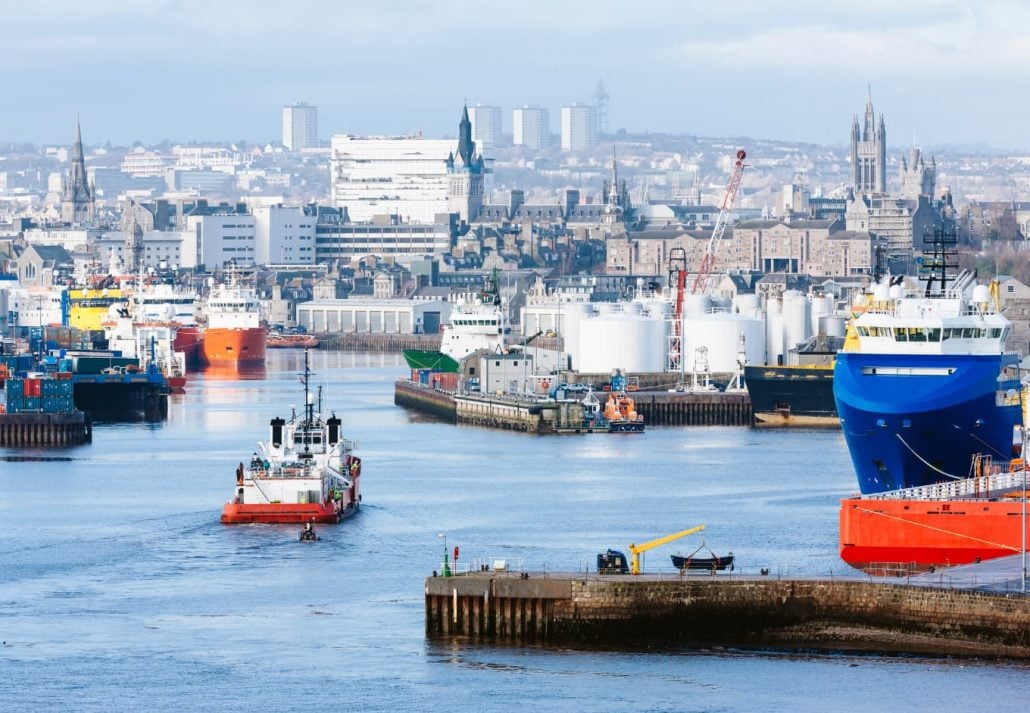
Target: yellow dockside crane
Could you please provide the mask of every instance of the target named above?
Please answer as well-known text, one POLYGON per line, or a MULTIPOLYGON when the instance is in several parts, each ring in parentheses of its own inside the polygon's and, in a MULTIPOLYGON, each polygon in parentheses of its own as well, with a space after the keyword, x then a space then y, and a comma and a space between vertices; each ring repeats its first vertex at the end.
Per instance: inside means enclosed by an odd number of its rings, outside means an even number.
POLYGON ((640 555, 647 551, 689 535, 704 531, 705 525, 703 524, 698 526, 672 534, 647 542, 641 545, 630 544, 629 549, 631 553, 631 574, 638 575, 641 573, 640 566, 640 555))

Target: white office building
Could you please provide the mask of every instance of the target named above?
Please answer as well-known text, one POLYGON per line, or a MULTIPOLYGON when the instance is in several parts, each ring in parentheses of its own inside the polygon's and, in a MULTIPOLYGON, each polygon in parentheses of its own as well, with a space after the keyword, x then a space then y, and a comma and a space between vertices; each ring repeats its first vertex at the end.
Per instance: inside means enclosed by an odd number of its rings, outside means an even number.
POLYGON ((549 110, 545 108, 525 106, 513 110, 513 141, 515 145, 522 146, 528 149, 537 149, 546 148, 550 142, 549 110))
POLYGON ((561 108, 561 151, 570 152, 585 150, 596 144, 599 138, 599 125, 597 107, 575 104, 561 108))
POLYGON ((254 259, 257 264, 285 264, 290 265, 313 264, 315 260, 315 216, 305 214, 301 207, 287 207, 280 205, 260 205, 253 208, 255 249, 254 259))
POLYGON ((282 108, 282 142, 284 147, 289 150, 299 150, 318 146, 317 107, 304 103, 296 103, 282 108))
POLYGON ((467 107, 472 129, 472 137, 480 151, 499 146, 503 135, 502 128, 502 112, 500 106, 479 105, 467 107))
POLYGON ((394 216, 405 222, 433 223, 436 215, 448 212, 448 157, 455 152, 456 143, 453 139, 436 140, 408 137, 388 137, 358 138, 346 135, 334 135, 331 140, 330 166, 331 170, 331 196, 334 207, 346 209, 351 221, 370 221, 376 215, 394 216))
POLYGON ((214 212, 210 214, 195 214, 187 216, 187 229, 195 236, 198 262, 202 264, 209 270, 223 267, 227 263, 234 261, 236 265, 247 266, 255 264, 255 223, 253 215, 230 212, 214 212))

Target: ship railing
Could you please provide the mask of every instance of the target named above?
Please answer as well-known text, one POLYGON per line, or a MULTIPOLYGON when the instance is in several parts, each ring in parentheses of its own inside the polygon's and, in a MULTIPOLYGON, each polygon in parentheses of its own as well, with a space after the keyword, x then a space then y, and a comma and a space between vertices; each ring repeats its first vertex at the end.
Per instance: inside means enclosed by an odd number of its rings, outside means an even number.
POLYGON ((969 478, 958 481, 941 483, 866 495, 862 499, 873 500, 896 499, 917 500, 986 499, 1023 486, 1025 474, 1021 471, 994 473, 985 476, 969 478))

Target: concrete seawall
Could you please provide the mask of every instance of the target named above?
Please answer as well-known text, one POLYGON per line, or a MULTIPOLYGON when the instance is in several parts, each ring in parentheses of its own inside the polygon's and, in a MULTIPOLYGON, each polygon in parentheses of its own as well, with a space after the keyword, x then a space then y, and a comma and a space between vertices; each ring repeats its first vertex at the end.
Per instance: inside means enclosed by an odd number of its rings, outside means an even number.
MULTIPOLYGON (((534 433, 585 432, 575 426, 583 421, 582 409, 576 412, 576 403, 560 403, 476 394, 455 395, 402 379, 395 382, 395 404, 434 415, 453 422, 534 433)), ((690 393, 666 392, 632 392, 637 411, 644 417, 645 426, 750 426, 754 423, 751 403, 746 393, 690 393)), ((602 401, 607 398, 605 392, 597 392, 597 398, 602 401)))
POLYGON ((452 423, 457 423, 457 416, 454 397, 449 393, 437 390, 427 386, 421 386, 407 380, 397 380, 395 384, 395 405, 421 412, 440 418, 452 423))
POLYGON ((613 645, 772 646, 1030 658, 1030 597, 890 584, 858 580, 783 579, 734 576, 666 578, 620 576, 529 574, 526 580, 516 573, 476 573, 456 577, 427 579, 425 587, 426 632, 428 636, 458 636, 501 643, 545 642, 613 645))

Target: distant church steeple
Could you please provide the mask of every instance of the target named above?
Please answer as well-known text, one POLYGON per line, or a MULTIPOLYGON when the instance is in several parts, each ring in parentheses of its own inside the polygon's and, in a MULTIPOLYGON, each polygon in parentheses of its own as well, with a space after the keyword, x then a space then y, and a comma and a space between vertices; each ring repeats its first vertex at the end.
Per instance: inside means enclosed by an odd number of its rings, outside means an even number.
POLYGON ((476 145, 472 138, 472 129, 467 107, 465 104, 459 124, 457 154, 450 153, 446 161, 448 176, 448 208, 450 212, 458 214, 461 221, 468 223, 477 217, 482 206, 484 194, 484 174, 486 170, 482 155, 476 153, 476 145))
POLYGON ((76 127, 76 138, 72 149, 71 164, 68 175, 62 186, 61 207, 61 220, 68 223, 80 223, 92 221, 94 217, 95 203, 95 189, 89 182, 86 170, 81 135, 81 127, 77 118, 76 127))
POLYGON ((461 120, 459 124, 459 133, 458 154, 461 159, 466 165, 470 165, 475 151, 475 143, 472 139, 472 131, 471 122, 468 113, 467 103, 463 108, 463 112, 461 120))
POLYGON ((869 87, 863 125, 859 131, 858 115, 854 116, 851 133, 851 152, 852 186, 856 195, 886 192, 886 131, 882 113, 877 122, 869 87))

